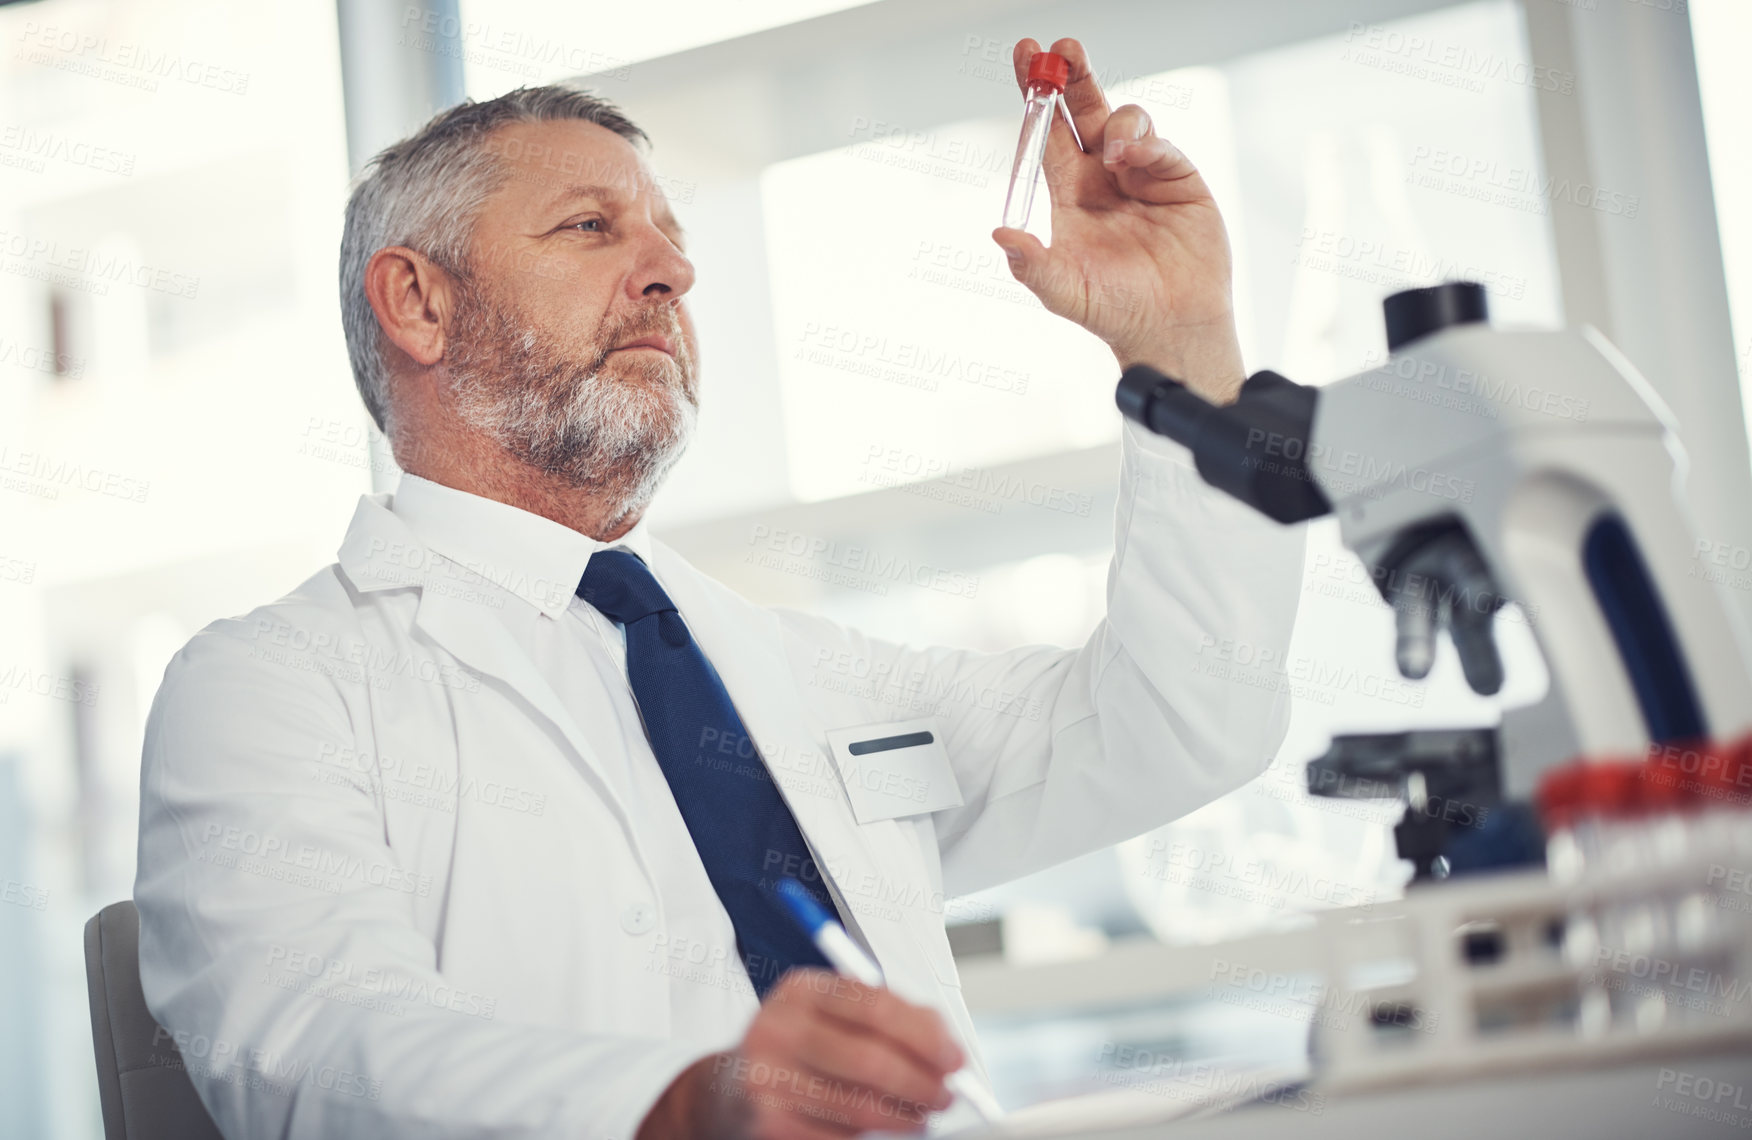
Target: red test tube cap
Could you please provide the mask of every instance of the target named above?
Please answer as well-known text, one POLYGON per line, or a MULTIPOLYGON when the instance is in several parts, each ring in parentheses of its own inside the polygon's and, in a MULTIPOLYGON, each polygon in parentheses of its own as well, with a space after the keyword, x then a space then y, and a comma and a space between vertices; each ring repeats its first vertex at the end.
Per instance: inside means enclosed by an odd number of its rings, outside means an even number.
POLYGON ((1062 93, 1068 80, 1070 66, 1067 58, 1057 53, 1042 51, 1032 55, 1028 66, 1027 85, 1044 84, 1062 93))
POLYGON ((1706 766, 1705 796, 1709 804, 1742 808, 1752 806, 1752 735, 1747 735, 1736 741, 1719 746, 1716 762, 1706 766))
POLYGON ((1640 761, 1613 760, 1579 761, 1548 770, 1542 775, 1536 797, 1543 822, 1548 832, 1572 825, 1581 818, 1625 818, 1639 814, 1643 806, 1640 786, 1645 765, 1640 761))

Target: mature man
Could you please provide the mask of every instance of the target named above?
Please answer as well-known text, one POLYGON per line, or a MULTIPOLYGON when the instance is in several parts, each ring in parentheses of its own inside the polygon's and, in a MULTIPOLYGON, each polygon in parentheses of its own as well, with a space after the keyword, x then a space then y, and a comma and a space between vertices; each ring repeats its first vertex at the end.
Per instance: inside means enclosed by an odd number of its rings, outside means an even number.
MULTIPOLYGON (((1280 692, 1226 683, 1199 650, 1229 640, 1282 649, 1294 617, 1302 540, 1206 490, 1177 447, 1126 429, 1108 618, 1081 649, 982 654, 891 645, 798 613, 763 611, 700 575, 645 532, 645 507, 689 439, 699 395, 684 237, 647 168, 641 132, 606 101, 550 86, 451 109, 379 157, 350 200, 340 262, 346 336, 360 391, 406 474, 396 494, 362 499, 337 561, 284 599, 202 631, 171 663, 147 728, 138 883, 144 990, 214 1118, 229 1137, 821 1137, 918 1128, 933 1110, 966 1113, 945 1075, 983 1076, 943 924, 941 901, 1135 835, 1227 791, 1259 771, 1280 741, 1287 713, 1280 692), (885 988, 840 979, 771 899, 781 878, 801 881, 883 967, 885 988), (945 694, 928 717, 896 720, 895 692, 945 694), (851 692, 824 682, 839 662, 880 682, 851 692)), ((1015 229, 993 235, 1045 306, 1105 339, 1122 365, 1147 360, 1222 401, 1242 382, 1223 225, 1201 177, 1134 106, 1110 113, 1079 44, 1068 40, 1070 105, 1088 154, 1059 125, 1051 141, 1052 248, 1015 229)), ((1113 375, 1090 377, 1090 400, 1106 400, 1113 375)), ((1019 79, 1038 44, 1024 39, 1014 54, 1019 79)))

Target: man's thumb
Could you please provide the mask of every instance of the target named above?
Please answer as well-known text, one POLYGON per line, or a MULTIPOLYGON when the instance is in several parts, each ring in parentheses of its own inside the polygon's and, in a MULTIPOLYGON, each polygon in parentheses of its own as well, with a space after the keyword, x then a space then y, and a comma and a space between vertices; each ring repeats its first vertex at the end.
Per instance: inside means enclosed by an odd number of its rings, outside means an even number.
POLYGON ((1037 283, 1041 282, 1048 251, 1038 238, 1024 230, 1001 227, 993 231, 993 239, 1005 252, 1011 271, 1016 280, 1038 293, 1037 283))

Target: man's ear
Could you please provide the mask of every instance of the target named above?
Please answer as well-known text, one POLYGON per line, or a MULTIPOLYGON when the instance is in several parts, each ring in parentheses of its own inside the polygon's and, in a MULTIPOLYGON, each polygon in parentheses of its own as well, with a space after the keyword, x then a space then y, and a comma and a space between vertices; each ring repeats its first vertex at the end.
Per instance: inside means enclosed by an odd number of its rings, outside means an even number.
POLYGON ((395 246, 377 250, 368 263, 364 278, 364 292, 386 337, 417 364, 430 368, 442 358, 445 346, 444 323, 453 305, 453 279, 427 257, 407 247, 395 246))

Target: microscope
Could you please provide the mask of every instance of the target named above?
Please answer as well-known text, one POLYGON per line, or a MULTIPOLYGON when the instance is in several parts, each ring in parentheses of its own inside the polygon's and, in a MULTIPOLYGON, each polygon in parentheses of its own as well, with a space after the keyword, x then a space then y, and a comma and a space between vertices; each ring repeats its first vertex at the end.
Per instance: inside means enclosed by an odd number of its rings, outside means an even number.
POLYGON ((1476 283, 1454 282, 1395 294, 1384 301, 1390 358, 1378 368, 1319 387, 1298 384, 1267 370, 1251 376, 1232 405, 1216 406, 1147 365, 1127 370, 1115 396, 1123 415, 1188 447, 1203 479, 1284 524, 1335 515, 1344 544, 1360 558, 1396 619, 1398 669, 1409 680, 1427 676, 1445 631, 1472 691, 1495 695, 1504 679, 1493 626, 1501 606, 1513 602, 1525 612, 1551 680, 1541 700, 1503 712, 1500 726, 1341 736, 1307 770, 1310 793, 1351 797, 1398 796, 1407 804, 1395 838, 1417 881, 1543 862, 1544 845, 1530 806, 1543 772, 1579 759, 1637 757, 1659 747, 1729 739, 1752 725, 1752 651, 1740 615, 1693 565, 1697 537, 1680 493, 1687 466, 1669 409, 1632 364, 1595 330, 1513 331, 1489 327, 1484 289, 1476 283), (1482 825, 1428 807, 1435 802, 1488 806, 1482 825))

